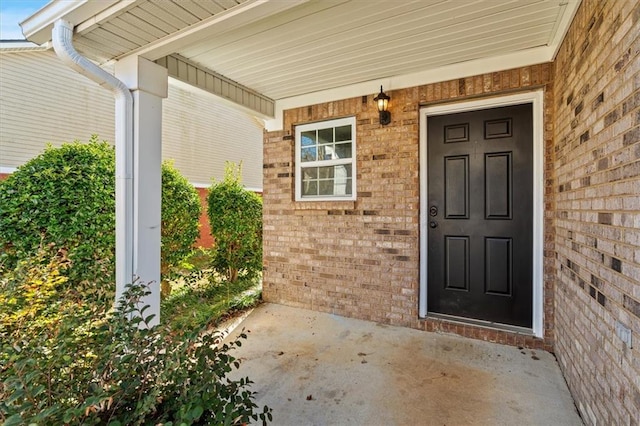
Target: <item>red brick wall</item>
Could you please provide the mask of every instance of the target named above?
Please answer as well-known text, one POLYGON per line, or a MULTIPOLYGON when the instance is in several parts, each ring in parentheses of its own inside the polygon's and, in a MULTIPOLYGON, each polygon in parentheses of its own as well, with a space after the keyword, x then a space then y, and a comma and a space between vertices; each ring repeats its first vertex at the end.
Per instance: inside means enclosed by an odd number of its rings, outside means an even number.
MULTIPOLYGON (((285 111, 284 132, 265 133, 264 160, 264 263, 263 288, 265 300, 384 323, 430 330, 449 331, 475 338, 526 346, 551 348, 553 341, 553 251, 546 250, 545 271, 549 276, 545 283, 545 338, 541 339, 434 320, 418 320, 419 254, 419 109, 421 105, 501 94, 541 87, 545 89, 546 118, 550 124, 553 100, 551 63, 388 92, 392 100, 392 124, 380 127, 371 96, 344 100, 285 111), (357 122, 357 200, 353 202, 294 202, 294 124, 355 115, 357 122)), ((545 130, 547 161, 552 157, 552 128, 545 130)), ((546 241, 552 241, 553 215, 548 213, 545 224, 546 241)), ((553 169, 548 165, 546 174, 553 169)))
POLYGON ((558 54, 555 64, 555 107, 554 190, 556 231, 553 242, 557 255, 554 265, 556 285, 556 354, 581 414, 587 424, 640 424, 640 37, 640 2, 628 0, 610 1, 584 0, 558 54), (617 321, 632 329, 633 349, 626 346, 614 331, 617 321))
POLYGON ((214 240, 211 234, 211 230, 207 213, 207 201, 206 199, 208 191, 208 188, 196 188, 198 192, 200 199, 202 207, 202 211, 199 222, 200 222, 200 235, 195 244, 197 248, 198 247, 209 248, 213 247, 214 240))

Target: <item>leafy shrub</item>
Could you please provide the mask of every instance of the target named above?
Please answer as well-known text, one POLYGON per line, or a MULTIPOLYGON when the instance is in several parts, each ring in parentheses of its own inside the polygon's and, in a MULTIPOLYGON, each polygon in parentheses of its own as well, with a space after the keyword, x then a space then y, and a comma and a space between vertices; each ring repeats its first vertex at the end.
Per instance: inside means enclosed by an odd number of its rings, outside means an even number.
POLYGON ((68 259, 60 252, 52 257, 48 251, 42 250, 33 258, 21 263, 16 270, 4 274, 0 282, 0 371, 3 381, 0 385, 0 419, 6 426, 22 424, 107 424, 111 425, 172 424, 236 424, 260 420, 265 424, 271 420, 271 410, 266 406, 259 410, 249 389, 251 382, 248 378, 232 380, 226 376, 240 364, 229 352, 241 344, 240 340, 222 344, 217 334, 174 332, 167 326, 148 327, 149 317, 144 318, 146 307, 139 310, 139 300, 149 292, 144 285, 129 286, 121 302, 119 311, 113 312, 108 308, 111 304, 84 303, 60 272, 68 266, 68 259))
MULTIPOLYGON (((67 249, 73 266, 66 271, 74 281, 112 281, 114 270, 115 228, 115 151, 107 142, 99 142, 97 136, 93 136, 87 144, 76 142, 56 148, 50 146, 40 155, 29 161, 6 179, 0 182, 0 249, 4 253, 0 259, 7 269, 13 269, 19 259, 33 256, 41 245, 53 244, 67 249)), ((162 170, 163 207, 162 212, 162 264, 165 272, 190 250, 198 234, 200 204, 197 192, 169 163, 163 163, 162 170)))
POLYGON ((106 142, 99 142, 94 135, 88 144, 73 143, 57 148, 49 147, 40 155, 29 161, 6 179, 0 182, 0 246, 4 259, 0 260, 9 269, 13 269, 19 259, 33 256, 41 245, 52 243, 59 247, 65 247, 75 266, 68 271, 76 278, 91 280, 104 276, 105 268, 110 276, 113 270, 115 195, 115 158, 113 150, 106 142))
POLYGON ((228 281, 232 282, 236 281, 240 273, 248 277, 256 275, 262 268, 262 199, 256 194, 243 188, 241 184, 241 167, 231 163, 226 163, 224 179, 220 182, 215 183, 210 187, 207 200, 208 206, 208 214, 213 236, 215 240, 215 251, 213 265, 216 270, 227 277, 228 281))
POLYGON ((178 170, 174 168, 172 162, 166 161, 162 165, 162 221, 161 225, 162 241, 161 254, 163 275, 167 275, 172 267, 177 265, 192 252, 193 245, 199 235, 199 220, 202 208, 197 190, 187 180, 178 170))

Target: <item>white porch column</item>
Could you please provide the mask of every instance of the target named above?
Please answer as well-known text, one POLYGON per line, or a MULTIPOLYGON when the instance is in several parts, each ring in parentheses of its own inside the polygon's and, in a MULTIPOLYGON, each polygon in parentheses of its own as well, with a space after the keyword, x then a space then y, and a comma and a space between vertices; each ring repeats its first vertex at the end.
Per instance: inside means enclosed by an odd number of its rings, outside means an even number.
POLYGON ((115 69, 116 76, 130 89, 134 99, 133 116, 133 273, 140 283, 150 284, 151 294, 142 302, 151 308, 145 312, 145 317, 155 313, 153 324, 158 324, 160 317, 160 256, 161 234, 161 173, 162 99, 167 97, 168 85, 168 76, 167 69, 141 57, 131 56, 117 62, 115 69))

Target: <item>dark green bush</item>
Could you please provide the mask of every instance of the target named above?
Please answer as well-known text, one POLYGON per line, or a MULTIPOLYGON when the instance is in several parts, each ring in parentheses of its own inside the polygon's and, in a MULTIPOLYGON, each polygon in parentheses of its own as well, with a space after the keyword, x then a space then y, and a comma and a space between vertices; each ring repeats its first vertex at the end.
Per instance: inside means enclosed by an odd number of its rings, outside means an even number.
POLYGON ((162 167, 162 246, 161 253, 163 274, 167 274, 170 268, 178 264, 192 252, 193 245, 199 235, 199 220, 202 208, 199 195, 197 191, 178 170, 174 168, 172 162, 164 161, 162 167))
POLYGON ((148 327, 149 318, 144 318, 146 308, 139 309, 138 301, 149 292, 144 285, 129 286, 120 305, 122 310, 111 312, 109 303, 88 303, 78 296, 61 271, 69 265, 62 251, 53 256, 45 249, 32 258, 20 263, 16 270, 4 274, 0 280, 0 417, 5 426, 29 424, 82 424, 139 425, 153 424, 178 425, 240 424, 260 420, 265 424, 272 417, 268 406, 258 410, 247 378, 232 380, 226 375, 240 364, 230 353, 240 342, 220 343, 218 334, 174 332, 167 326, 148 327))
MULTIPOLYGON (((113 147, 93 136, 87 145, 77 142, 63 145, 59 148, 49 147, 40 155, 26 163, 4 181, 0 181, 0 251, 0 265, 12 270, 21 258, 33 256, 41 245, 53 244, 66 249, 73 266, 67 272, 74 281, 100 282, 113 281, 115 240, 115 155, 113 147)), ((162 170, 163 205, 162 212, 162 257, 163 271, 167 271, 189 252, 198 235, 200 203, 197 191, 169 163, 163 163, 162 170)))
POLYGON ((241 183, 241 167, 231 163, 226 164, 224 180, 215 183, 210 187, 207 200, 208 206, 208 214, 213 236, 215 238, 214 269, 225 276, 229 282, 234 282, 241 273, 247 277, 254 276, 262 270, 262 198, 251 191, 244 189, 241 183))
POLYGON ((89 144, 72 143, 56 148, 50 146, 40 155, 27 162, 8 178, 0 182, 0 248, 3 253, 0 263, 4 263, 7 269, 13 269, 19 259, 33 256, 41 245, 52 243, 59 247, 65 247, 74 264, 69 270, 74 279, 98 280, 106 274, 111 277, 113 269, 115 198, 115 158, 113 149, 105 142, 98 142, 97 137, 92 137, 89 144))

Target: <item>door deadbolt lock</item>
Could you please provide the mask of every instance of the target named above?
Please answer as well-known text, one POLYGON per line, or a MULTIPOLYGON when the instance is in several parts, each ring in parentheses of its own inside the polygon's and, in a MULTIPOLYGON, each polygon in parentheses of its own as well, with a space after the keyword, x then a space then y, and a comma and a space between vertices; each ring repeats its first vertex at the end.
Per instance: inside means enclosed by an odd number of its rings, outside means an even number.
POLYGON ((431 217, 433 217, 437 216, 438 212, 438 210, 436 206, 431 206, 429 209, 429 213, 431 217))

